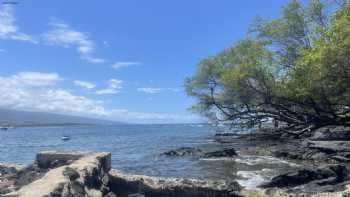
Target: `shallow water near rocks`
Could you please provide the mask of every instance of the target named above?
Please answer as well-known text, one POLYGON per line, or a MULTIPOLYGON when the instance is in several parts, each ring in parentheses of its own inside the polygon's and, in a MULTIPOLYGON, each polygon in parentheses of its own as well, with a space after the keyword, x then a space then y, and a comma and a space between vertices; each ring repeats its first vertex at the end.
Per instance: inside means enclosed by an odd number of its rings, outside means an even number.
POLYGON ((160 154, 164 152, 181 147, 197 147, 205 151, 219 150, 223 148, 232 147, 239 148, 231 144, 220 144, 213 141, 213 136, 216 130, 208 125, 188 124, 174 124, 170 125, 125 125, 103 126, 72 126, 50 127, 37 127, 15 128, 0 132, 0 162, 7 163, 29 164, 34 161, 36 153, 46 150, 76 150, 107 151, 112 153, 112 167, 128 173, 151 175, 151 176, 180 177, 219 180, 237 180, 240 184, 249 188, 253 188, 265 181, 278 174, 287 172, 299 167, 298 165, 281 160, 273 157, 251 156, 239 156, 235 158, 212 158, 208 159, 191 157, 167 157, 160 154), (65 141, 61 140, 61 136, 69 136, 71 140, 65 141))

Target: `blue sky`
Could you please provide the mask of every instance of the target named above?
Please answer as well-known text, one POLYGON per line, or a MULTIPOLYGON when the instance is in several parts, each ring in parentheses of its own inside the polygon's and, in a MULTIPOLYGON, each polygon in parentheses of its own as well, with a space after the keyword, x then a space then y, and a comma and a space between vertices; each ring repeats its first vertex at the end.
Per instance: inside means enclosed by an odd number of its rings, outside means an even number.
POLYGON ((287 1, 283 0, 262 1, 258 0, 235 1, 231 0, 180 0, 174 1, 154 0, 142 1, 138 0, 118 1, 83 1, 41 0, 31 1, 17 0, 17 5, 3 5, 4 0, 0 0, 0 89, 0 107, 24 110, 52 112, 140 123, 160 123, 193 122, 201 121, 201 118, 187 111, 194 101, 185 95, 182 87, 184 79, 194 73, 197 62, 202 58, 216 53, 245 36, 250 23, 257 15, 271 18, 278 16, 281 8, 287 1))

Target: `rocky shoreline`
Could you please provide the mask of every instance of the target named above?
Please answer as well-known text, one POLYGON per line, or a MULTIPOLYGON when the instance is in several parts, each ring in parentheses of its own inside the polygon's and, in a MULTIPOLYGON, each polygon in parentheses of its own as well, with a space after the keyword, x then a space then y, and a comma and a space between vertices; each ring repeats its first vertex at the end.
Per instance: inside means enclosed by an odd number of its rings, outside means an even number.
POLYGON ((1 164, 0 169, 1 175, 0 196, 13 197, 84 197, 139 197, 150 196, 154 197, 177 196, 185 197, 196 196, 210 197, 211 196, 221 196, 225 197, 234 196, 240 196, 240 192, 241 188, 237 182, 233 181, 229 183, 222 181, 205 181, 201 180, 177 178, 175 179, 125 174, 119 171, 111 169, 111 154, 103 152, 94 153, 90 152, 63 152, 50 151, 38 153, 34 164, 26 167, 7 164, 1 164))
MULTIPOLYGON (((238 147, 233 154, 225 154, 229 151, 226 149, 214 152, 213 157, 229 157, 234 158, 237 156, 269 156, 273 158, 277 158, 287 162, 291 162, 301 164, 302 168, 289 172, 283 173, 274 177, 269 181, 260 185, 255 189, 242 189, 240 194, 244 196, 315 196, 342 196, 349 193, 350 181, 349 171, 350 167, 350 128, 329 127, 320 129, 311 136, 296 139, 289 135, 284 135, 280 133, 262 130, 262 131, 249 134, 240 135, 227 133, 215 135, 215 139, 217 142, 238 147)), ((170 156, 191 156, 208 157, 211 153, 207 153, 197 148, 186 147, 170 151, 163 154, 170 156)))
POLYGON ((187 156, 201 158, 234 158, 248 156, 268 156, 298 163, 303 163, 302 167, 294 171, 282 173, 253 189, 245 188, 235 180, 225 181, 218 181, 177 178, 166 178, 127 174, 117 170, 111 169, 111 154, 103 152, 98 153, 86 152, 61 152, 51 151, 38 153, 34 164, 27 166, 20 166, 8 164, 0 164, 0 196, 14 197, 19 196, 50 196, 54 197, 59 196, 68 197, 72 196, 113 197, 143 197, 192 196, 205 197, 224 196, 273 197, 284 196, 335 196, 344 197, 350 195, 350 178, 349 174, 350 166, 350 132, 345 128, 340 129, 336 128, 328 128, 316 131, 314 135, 301 139, 294 139, 289 136, 279 135, 269 132, 262 131, 243 135, 219 135, 214 137, 217 142, 231 145, 238 148, 228 148, 206 152, 197 147, 184 147, 164 152, 162 155, 170 157, 182 157, 187 156))

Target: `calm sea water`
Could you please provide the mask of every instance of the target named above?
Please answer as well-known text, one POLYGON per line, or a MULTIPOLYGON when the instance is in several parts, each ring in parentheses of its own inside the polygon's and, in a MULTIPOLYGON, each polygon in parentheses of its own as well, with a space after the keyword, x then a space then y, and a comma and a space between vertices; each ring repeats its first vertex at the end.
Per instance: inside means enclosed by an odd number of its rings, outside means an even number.
POLYGON ((130 173, 169 177, 183 177, 205 179, 222 179, 229 180, 236 179, 242 184, 248 187, 254 187, 264 181, 269 179, 278 173, 287 171, 297 167, 297 165, 279 160, 271 157, 260 157, 248 156, 235 158, 201 159, 191 157, 175 158, 160 155, 165 151, 181 147, 197 147, 209 151, 220 149, 231 145, 217 143, 212 139, 216 129, 206 125, 190 124, 178 125, 128 125, 106 126, 77 126, 55 127, 38 127, 16 128, 0 132, 0 162, 7 163, 11 163, 28 164, 33 163, 36 153, 45 150, 60 150, 107 151, 112 153, 112 164, 114 168, 130 173), (70 136, 71 140, 62 142, 61 137, 65 135, 70 136))

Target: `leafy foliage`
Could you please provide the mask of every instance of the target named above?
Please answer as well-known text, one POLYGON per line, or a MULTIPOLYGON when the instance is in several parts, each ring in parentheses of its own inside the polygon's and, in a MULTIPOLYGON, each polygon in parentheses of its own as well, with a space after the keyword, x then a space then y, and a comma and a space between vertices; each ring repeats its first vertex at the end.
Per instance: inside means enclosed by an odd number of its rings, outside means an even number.
POLYGON ((250 29, 250 38, 245 39, 238 42, 214 56, 206 58, 199 63, 197 71, 191 78, 186 79, 185 86, 188 94, 196 98, 198 102, 192 109, 205 115, 213 120, 229 122, 246 126, 253 126, 272 119, 286 123, 289 129, 303 131, 330 125, 350 125, 350 4, 347 0, 338 4, 331 14, 326 14, 326 6, 318 0, 310 0, 307 6, 293 0, 283 8, 281 17, 270 21, 259 18, 255 21, 250 29))

